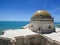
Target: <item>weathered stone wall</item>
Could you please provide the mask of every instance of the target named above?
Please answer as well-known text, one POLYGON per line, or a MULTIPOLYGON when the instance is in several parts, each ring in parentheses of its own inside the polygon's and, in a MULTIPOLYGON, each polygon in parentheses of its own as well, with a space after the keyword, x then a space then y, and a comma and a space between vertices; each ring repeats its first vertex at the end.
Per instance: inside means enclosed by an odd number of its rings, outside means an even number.
POLYGON ((19 36, 14 38, 16 38, 16 40, 15 45, 24 45, 24 40, 23 36, 19 36))
POLYGON ((0 39, 0 45, 12 45, 12 42, 10 40, 4 39, 0 39))
POLYGON ((41 36, 40 34, 41 38, 41 43, 40 41, 41 45, 60 45, 60 42, 58 42, 47 37, 42 34, 41 36))
POLYGON ((25 36, 24 40, 24 44, 27 45, 39 45, 40 43, 40 36, 37 34, 33 35, 29 35, 25 36))
POLYGON ((14 37, 16 38, 16 42, 12 41, 14 42, 10 42, 10 40, 2 39, 0 39, 0 45, 60 45, 60 42, 58 42, 49 38, 42 34, 35 34, 37 35, 32 35, 22 36, 14 37))
POLYGON ((54 26, 53 22, 51 21, 31 21, 30 25, 31 23, 30 29, 33 31, 38 33, 39 30, 39 33, 43 33, 42 32, 46 33, 53 32, 55 27, 54 26), (50 29, 49 27, 50 25, 50 29))

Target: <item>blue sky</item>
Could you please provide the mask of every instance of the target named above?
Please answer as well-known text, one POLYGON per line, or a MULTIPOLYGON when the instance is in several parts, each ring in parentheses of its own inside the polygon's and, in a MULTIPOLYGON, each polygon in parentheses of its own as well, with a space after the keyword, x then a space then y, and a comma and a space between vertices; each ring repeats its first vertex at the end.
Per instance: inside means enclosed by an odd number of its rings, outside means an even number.
POLYGON ((42 9, 44 9, 51 13, 51 14, 54 18, 55 23, 56 22, 60 22, 60 0, 0 0, 0 21, 29 21, 31 17, 34 13, 36 11, 42 9))

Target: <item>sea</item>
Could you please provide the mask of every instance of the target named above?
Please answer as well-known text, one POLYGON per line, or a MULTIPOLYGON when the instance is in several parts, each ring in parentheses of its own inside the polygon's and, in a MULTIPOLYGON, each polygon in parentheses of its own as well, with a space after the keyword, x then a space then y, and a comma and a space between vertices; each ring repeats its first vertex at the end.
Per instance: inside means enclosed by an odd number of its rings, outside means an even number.
POLYGON ((28 21, 0 21, 0 35, 1 35, 3 31, 13 29, 11 30, 20 29, 24 26, 30 22, 28 21))
MULTIPOLYGON (((21 29, 21 28, 31 22, 27 21, 0 21, 0 33, 1 35, 3 31, 13 29, 13 30, 16 29, 21 29)), ((60 22, 54 22, 55 26, 55 27, 60 28, 60 26, 56 26, 59 24, 60 24, 60 22)))

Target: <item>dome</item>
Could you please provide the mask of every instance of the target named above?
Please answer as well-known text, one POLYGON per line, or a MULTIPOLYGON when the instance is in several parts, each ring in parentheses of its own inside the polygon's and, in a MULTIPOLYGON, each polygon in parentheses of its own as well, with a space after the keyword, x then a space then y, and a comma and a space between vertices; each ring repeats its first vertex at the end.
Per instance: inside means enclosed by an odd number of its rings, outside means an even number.
POLYGON ((37 18, 48 19, 52 19, 52 17, 47 11, 43 10, 38 10, 40 11, 35 12, 33 16, 31 17, 33 18, 37 18))

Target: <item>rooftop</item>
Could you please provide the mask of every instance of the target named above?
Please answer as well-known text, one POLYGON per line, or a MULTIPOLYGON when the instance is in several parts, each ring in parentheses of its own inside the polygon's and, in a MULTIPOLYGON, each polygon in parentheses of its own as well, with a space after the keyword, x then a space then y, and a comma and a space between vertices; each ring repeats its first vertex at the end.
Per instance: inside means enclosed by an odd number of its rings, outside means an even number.
POLYGON ((12 29, 4 31, 4 34, 0 36, 1 37, 9 38, 14 39, 14 37, 22 36, 33 35, 38 33, 33 32, 29 29, 28 28, 26 29, 18 29, 14 30, 12 29))
MULTIPOLYGON (((28 28, 24 28, 26 29, 18 29, 14 30, 10 29, 11 30, 6 30, 4 34, 2 35, 0 35, 0 39, 2 37, 6 38, 10 38, 14 40, 15 38, 14 37, 20 36, 18 37, 22 36, 33 35, 38 34, 34 32, 33 32, 28 28)), ((60 42, 60 28, 56 28, 56 32, 49 34, 42 34, 45 36, 53 40, 60 42)))
POLYGON ((60 28, 56 28, 56 32, 49 34, 45 34, 43 35, 49 38, 58 42, 60 42, 60 28))
POLYGON ((38 10, 40 11, 35 12, 32 17, 33 17, 36 18, 34 17, 39 18, 47 18, 52 19, 52 17, 47 11, 43 10, 38 10))

